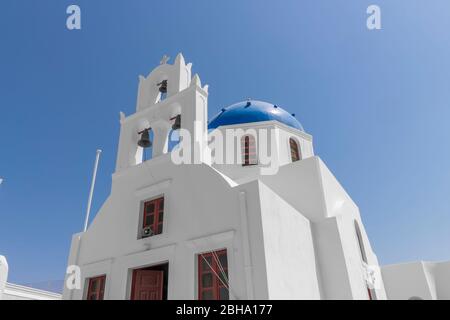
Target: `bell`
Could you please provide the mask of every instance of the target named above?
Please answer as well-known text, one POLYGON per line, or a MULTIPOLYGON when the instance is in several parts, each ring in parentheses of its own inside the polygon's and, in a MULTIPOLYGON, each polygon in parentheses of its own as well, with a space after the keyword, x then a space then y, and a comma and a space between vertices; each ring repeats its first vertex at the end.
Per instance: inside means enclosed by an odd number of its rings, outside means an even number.
POLYGON ((175 120, 172 126, 172 130, 177 130, 181 128, 181 116, 180 114, 175 117, 175 120))
POLYGON ((141 137, 139 141, 138 142, 138 146, 142 147, 143 148, 147 148, 153 145, 152 144, 152 143, 149 136, 149 129, 146 129, 142 131, 141 137))
POLYGON ((159 91, 162 93, 167 93, 167 80, 164 80, 157 84, 159 87, 159 91))

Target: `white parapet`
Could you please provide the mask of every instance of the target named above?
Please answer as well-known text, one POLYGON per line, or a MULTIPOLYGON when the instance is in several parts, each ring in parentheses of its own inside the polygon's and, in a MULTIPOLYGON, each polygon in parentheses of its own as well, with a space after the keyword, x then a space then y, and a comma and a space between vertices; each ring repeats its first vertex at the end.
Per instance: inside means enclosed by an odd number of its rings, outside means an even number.
POLYGON ((2 300, 3 293, 5 289, 7 279, 8 275, 8 264, 5 256, 0 255, 0 300, 2 300))

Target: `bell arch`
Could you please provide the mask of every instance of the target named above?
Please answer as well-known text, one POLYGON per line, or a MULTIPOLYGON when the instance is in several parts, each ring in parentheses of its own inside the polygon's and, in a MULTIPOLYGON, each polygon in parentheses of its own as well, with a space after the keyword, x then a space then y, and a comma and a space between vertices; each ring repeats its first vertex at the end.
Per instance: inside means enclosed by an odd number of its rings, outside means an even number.
POLYGON ((146 160, 149 160, 149 154, 151 156, 151 151, 145 150, 146 148, 140 145, 139 146, 139 141, 144 138, 145 132, 147 130, 149 142, 152 143, 153 133, 151 129, 150 122, 146 118, 142 119, 139 119, 137 125, 133 127, 133 133, 131 136, 130 146, 131 145, 131 149, 130 154, 132 158, 131 165, 137 165, 141 163, 146 160))
POLYGON ((166 62, 170 59, 167 56, 163 57, 159 66, 154 69, 147 77, 139 76, 139 81, 137 102, 136 109, 137 112, 145 109, 164 100, 163 98, 168 98, 189 87, 191 80, 191 68, 192 64, 186 64, 182 55, 178 54, 173 65, 166 62))

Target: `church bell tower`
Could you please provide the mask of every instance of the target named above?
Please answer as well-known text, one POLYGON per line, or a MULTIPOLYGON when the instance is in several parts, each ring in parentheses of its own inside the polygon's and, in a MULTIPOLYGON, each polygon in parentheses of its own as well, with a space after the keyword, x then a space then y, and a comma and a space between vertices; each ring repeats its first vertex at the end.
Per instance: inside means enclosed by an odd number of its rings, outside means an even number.
POLYGON ((139 75, 139 82, 136 109, 135 113, 126 117, 121 111, 120 118, 121 127, 116 167, 116 173, 143 162, 144 148, 152 147, 152 159, 168 153, 169 137, 172 130, 182 129, 189 133, 191 138, 189 145, 192 151, 192 163, 194 163, 194 158, 201 162, 207 161, 204 151, 206 147, 207 135, 207 110, 208 84, 202 87, 200 77, 196 74, 191 78, 192 63, 186 64, 183 56, 180 52, 176 57, 173 64, 168 63, 170 57, 164 56, 157 67, 146 77, 139 75), (152 134, 153 139, 149 140, 152 134))

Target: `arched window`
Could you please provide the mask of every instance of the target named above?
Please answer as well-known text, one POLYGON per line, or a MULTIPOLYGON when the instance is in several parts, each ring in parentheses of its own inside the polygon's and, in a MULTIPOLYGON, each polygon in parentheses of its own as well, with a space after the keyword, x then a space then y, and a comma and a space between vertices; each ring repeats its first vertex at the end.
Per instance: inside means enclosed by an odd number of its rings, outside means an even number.
MULTIPOLYGON (((368 261, 364 245, 361 231, 358 223, 355 219, 354 223, 356 235, 359 249, 360 250, 361 258, 364 263, 368 264, 368 261)), ((371 289, 368 285, 367 288, 368 296, 369 300, 376 300, 376 294, 374 289, 371 289)))
POLYGON ((252 135, 246 135, 241 138, 241 144, 242 164, 243 166, 256 165, 257 163, 257 153, 255 139, 252 135))
POLYGON ((366 263, 368 263, 367 257, 364 246, 362 238, 362 236, 360 228, 356 220, 354 222, 356 235, 357 237, 358 244, 360 251, 362 260, 366 263))
POLYGON ((291 138, 289 140, 292 163, 293 162, 301 160, 300 153, 299 145, 295 139, 291 138))
POLYGON ((153 131, 150 127, 139 132, 138 133, 137 142, 137 146, 134 157, 135 159, 135 164, 137 165, 148 160, 152 159, 152 152, 153 146, 152 148, 154 137, 153 131))

